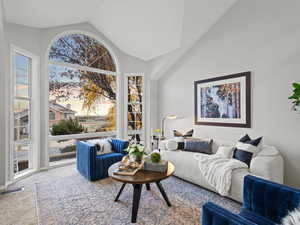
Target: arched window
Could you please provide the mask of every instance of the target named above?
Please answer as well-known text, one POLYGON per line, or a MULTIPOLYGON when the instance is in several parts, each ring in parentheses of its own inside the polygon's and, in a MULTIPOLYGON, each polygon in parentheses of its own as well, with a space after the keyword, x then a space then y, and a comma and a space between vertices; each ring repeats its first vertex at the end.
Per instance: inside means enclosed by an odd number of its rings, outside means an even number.
POLYGON ((113 57, 105 46, 95 39, 85 34, 68 34, 57 39, 53 43, 49 51, 49 107, 50 119, 53 111, 55 114, 55 120, 49 120, 50 145, 49 153, 51 162, 51 154, 62 153, 69 150, 64 150, 64 146, 63 141, 68 141, 80 138, 88 138, 102 136, 106 134, 112 135, 116 130, 116 110, 117 105, 116 101, 117 81, 116 77, 117 73, 117 67, 113 57), (61 140, 58 135, 63 135, 61 140), (54 140, 58 142, 53 144, 54 140), (52 143, 55 147, 51 146, 52 143))

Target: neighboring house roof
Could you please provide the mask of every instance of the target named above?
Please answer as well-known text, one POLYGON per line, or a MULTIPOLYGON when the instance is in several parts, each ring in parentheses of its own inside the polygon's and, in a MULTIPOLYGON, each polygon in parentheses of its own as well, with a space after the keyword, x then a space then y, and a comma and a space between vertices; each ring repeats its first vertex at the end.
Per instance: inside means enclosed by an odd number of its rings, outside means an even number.
POLYGON ((62 113, 74 114, 77 112, 75 111, 74 111, 57 103, 54 101, 50 101, 49 106, 50 109, 61 112, 62 113))
MULTIPOLYGON (((74 111, 57 103, 53 101, 50 101, 49 106, 50 110, 57 111, 62 112, 60 113, 74 114, 77 112, 75 111, 74 111)), ((25 110, 18 112, 14 114, 16 120, 17 119, 22 118, 28 115, 28 109, 25 109, 25 110)))

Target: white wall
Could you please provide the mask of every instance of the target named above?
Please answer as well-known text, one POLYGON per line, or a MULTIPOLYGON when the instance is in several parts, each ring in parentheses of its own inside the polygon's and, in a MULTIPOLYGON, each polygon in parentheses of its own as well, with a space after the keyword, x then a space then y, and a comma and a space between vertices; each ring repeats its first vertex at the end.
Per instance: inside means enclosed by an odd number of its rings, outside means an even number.
POLYGON ((204 35, 208 31, 210 27, 216 23, 227 11, 231 7, 238 1, 236 0, 224 0, 212 1, 190 0, 184 0, 184 14, 182 28, 180 48, 161 56, 155 58, 150 61, 149 62, 151 66, 151 77, 157 80, 161 76, 176 63, 177 60, 195 44, 198 39, 204 35))
MULTIPOLYGON (((5 34, 9 43, 17 46, 33 53, 40 57, 40 68, 39 72, 40 80, 40 102, 41 108, 40 115, 41 117, 39 121, 41 130, 39 139, 41 152, 40 156, 41 162, 40 167, 44 167, 47 166, 47 158, 45 150, 46 144, 46 138, 45 140, 46 133, 45 124, 46 126, 45 109, 45 102, 48 98, 45 94, 45 79, 49 79, 46 73, 46 57, 49 57, 45 54, 50 43, 58 34, 68 31, 83 31, 88 32, 93 34, 110 46, 112 50, 115 54, 120 66, 120 72, 123 74, 129 72, 144 72, 146 75, 148 72, 148 68, 147 64, 143 61, 125 54, 117 48, 102 34, 96 30, 93 26, 88 23, 84 23, 45 29, 40 29, 23 26, 10 23, 5 23, 5 34)), ((121 122, 121 128, 123 128, 123 122, 121 122)), ((1 35, 1 28, 0 33, 1 35)))
POLYGON ((158 81, 159 94, 158 98, 159 118, 168 113, 177 114, 182 119, 167 121, 167 133, 170 137, 173 128, 185 131, 193 127, 199 135, 217 138, 236 140, 246 133, 253 137, 264 135, 264 143, 277 146, 285 158, 285 182, 289 185, 300 187, 300 141, 300 115, 291 111, 291 105, 288 98, 292 90, 291 86, 292 82, 300 82, 300 75, 299 71, 300 61, 300 1, 296 0, 283 1, 279 0, 253 0, 249 1, 240 1, 234 5, 220 21, 202 38, 196 44, 181 60, 158 81), (252 71, 252 89, 253 123, 251 129, 206 126, 193 126, 194 101, 193 86, 194 81, 248 70, 252 71))
POLYGON ((5 58, 5 52, 7 51, 7 47, 4 32, 4 24, 3 15, 2 2, 0 2, 0 129, 1 127, 0 134, 0 188, 5 185, 6 175, 5 164, 6 166, 6 156, 7 158, 6 151, 8 142, 7 139, 6 126, 7 128, 7 112, 6 107, 5 107, 7 103, 5 97, 7 93, 6 91, 7 73, 5 63, 6 59, 5 58))

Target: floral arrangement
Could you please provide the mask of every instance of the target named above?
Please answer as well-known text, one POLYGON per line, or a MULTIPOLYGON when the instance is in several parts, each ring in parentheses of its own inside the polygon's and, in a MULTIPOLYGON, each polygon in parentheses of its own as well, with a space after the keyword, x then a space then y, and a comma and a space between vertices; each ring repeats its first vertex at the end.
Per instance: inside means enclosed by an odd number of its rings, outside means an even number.
POLYGON ((145 147, 143 145, 139 144, 138 144, 132 143, 134 144, 129 144, 129 145, 125 151, 128 152, 130 158, 134 160, 135 162, 139 162, 139 164, 142 160, 145 153, 145 147))

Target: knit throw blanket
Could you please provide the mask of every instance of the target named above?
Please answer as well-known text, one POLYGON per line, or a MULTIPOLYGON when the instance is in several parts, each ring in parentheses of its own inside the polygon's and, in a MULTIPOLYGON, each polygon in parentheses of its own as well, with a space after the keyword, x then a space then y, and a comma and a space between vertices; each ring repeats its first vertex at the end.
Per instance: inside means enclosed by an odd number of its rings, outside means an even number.
POLYGON ((223 196, 227 196, 229 192, 231 187, 232 173, 235 169, 243 169, 248 170, 248 166, 245 163, 235 159, 232 159, 224 158, 218 155, 213 155, 195 154, 195 157, 198 161, 199 168, 201 172, 209 184, 214 187, 219 194, 223 196))

